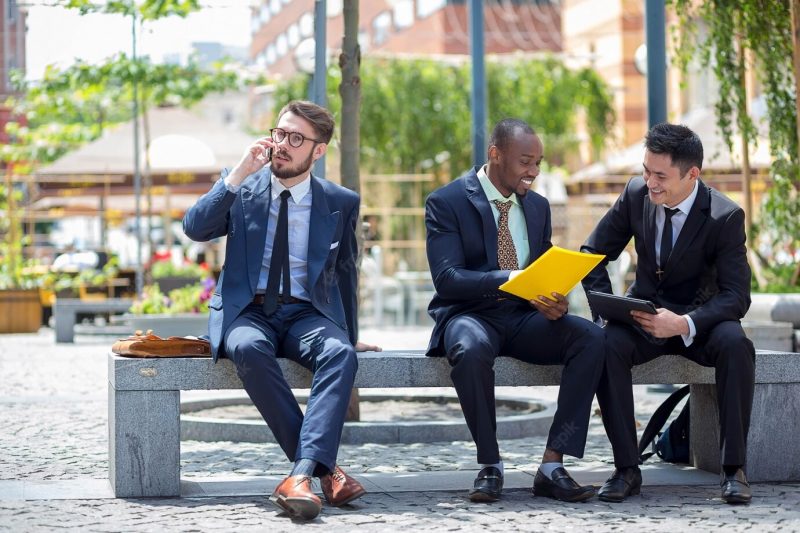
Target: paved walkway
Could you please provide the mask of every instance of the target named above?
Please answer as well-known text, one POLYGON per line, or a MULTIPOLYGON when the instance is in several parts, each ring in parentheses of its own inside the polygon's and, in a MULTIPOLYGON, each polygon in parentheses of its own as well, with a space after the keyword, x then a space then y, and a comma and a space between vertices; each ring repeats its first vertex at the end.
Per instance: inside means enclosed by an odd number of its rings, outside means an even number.
MULTIPOLYGON (((568 504, 532 497, 529 488, 543 448, 543 437, 502 441, 500 445, 508 471, 504 500, 494 505, 472 505, 465 496, 475 472, 475 446, 470 442, 397 445, 346 445, 340 450, 340 465, 363 480, 371 492, 348 509, 325 508, 320 518, 310 524, 298 525, 276 512, 264 497, 290 467, 275 444, 182 442, 181 459, 184 497, 177 499, 121 500, 112 498, 107 482, 107 379, 106 356, 111 338, 78 334, 75 345, 55 345, 52 330, 44 329, 37 335, 0 335, 0 407, 3 413, 0 435, 0 531, 46 531, 60 529, 91 531, 205 531, 209 530, 284 531, 338 527, 344 531, 454 531, 531 531, 549 529, 638 530, 715 529, 724 524, 729 529, 800 530, 800 483, 754 485, 755 502, 748 507, 727 507, 718 498, 717 477, 691 469, 683 471, 656 461, 647 467, 644 494, 617 506, 594 500, 585 504, 568 504)), ((607 460, 610 451, 598 416, 592 419, 585 458, 566 463, 581 482, 600 483, 612 469, 607 460)), ((426 329, 363 331, 361 339, 391 348, 425 345, 426 329)), ((643 424, 664 395, 648 393, 644 387, 636 387, 637 417, 643 424)), ((500 392, 553 400, 557 388, 506 389, 500 392)))

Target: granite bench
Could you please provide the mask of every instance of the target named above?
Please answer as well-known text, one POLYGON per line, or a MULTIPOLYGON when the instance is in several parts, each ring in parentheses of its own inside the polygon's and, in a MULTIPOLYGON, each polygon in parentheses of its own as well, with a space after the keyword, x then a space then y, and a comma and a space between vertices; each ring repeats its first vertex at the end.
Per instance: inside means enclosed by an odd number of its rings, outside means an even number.
POLYGON ((91 313, 123 313, 129 310, 133 302, 131 299, 120 299, 116 298, 92 300, 84 300, 76 298, 56 298, 53 309, 53 314, 55 325, 55 339, 57 343, 74 343, 74 327, 76 323, 78 314, 91 313))
MULTIPOLYGON (((109 477, 116 497, 178 496, 180 492, 180 390, 242 389, 242 385, 231 360, 221 359, 215 366, 210 358, 138 359, 120 357, 112 353, 108 356, 109 396, 109 477)), ((758 350, 756 357, 756 384, 751 427, 748 443, 748 475, 752 481, 795 481, 800 480, 800 414, 800 354, 758 350)), ((714 371, 677 356, 665 356, 633 369, 634 384, 691 384, 691 444, 693 465, 716 473, 719 467, 718 420, 714 371)), ((360 352, 355 386, 359 388, 452 387, 446 359, 425 357, 422 351, 360 352)), ((542 386, 559 384, 562 367, 530 365, 508 357, 499 357, 495 366, 496 386, 542 386)), ((280 365, 288 382, 292 388, 309 388, 311 373, 293 362, 281 358, 280 365)))

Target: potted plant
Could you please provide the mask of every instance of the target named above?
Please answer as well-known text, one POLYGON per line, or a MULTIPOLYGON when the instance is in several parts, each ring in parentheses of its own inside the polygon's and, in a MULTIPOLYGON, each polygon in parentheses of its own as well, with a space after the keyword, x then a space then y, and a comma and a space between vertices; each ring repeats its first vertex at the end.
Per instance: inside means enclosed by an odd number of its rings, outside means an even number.
POLYGON ((190 263, 180 265, 176 265, 170 260, 161 260, 153 263, 150 271, 154 284, 157 284, 162 292, 168 294, 174 289, 194 285, 208 277, 208 271, 196 264, 190 263))
POLYGON ((164 337, 175 336, 198 336, 207 334, 208 312, 208 304, 215 287, 214 279, 208 276, 203 281, 172 290, 165 294, 157 283, 144 287, 142 298, 136 300, 125 317, 134 329, 144 331, 153 330, 154 334, 164 337))
POLYGON ((0 333, 22 333, 38 331, 42 321, 42 307, 39 286, 41 278, 35 261, 23 257, 24 240, 21 223, 15 205, 21 198, 21 192, 13 189, 10 179, 10 173, 6 172, 6 185, 0 185, 0 234, 3 238, 0 242, 0 333))

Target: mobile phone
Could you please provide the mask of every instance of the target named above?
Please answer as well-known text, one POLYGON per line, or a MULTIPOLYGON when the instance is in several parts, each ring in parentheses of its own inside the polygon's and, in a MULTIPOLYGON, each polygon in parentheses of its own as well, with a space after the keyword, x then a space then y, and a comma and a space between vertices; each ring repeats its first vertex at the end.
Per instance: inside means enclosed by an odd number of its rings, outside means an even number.
POLYGON ((269 147, 271 148, 267 148, 266 155, 267 162, 271 162, 273 153, 273 148, 269 147))

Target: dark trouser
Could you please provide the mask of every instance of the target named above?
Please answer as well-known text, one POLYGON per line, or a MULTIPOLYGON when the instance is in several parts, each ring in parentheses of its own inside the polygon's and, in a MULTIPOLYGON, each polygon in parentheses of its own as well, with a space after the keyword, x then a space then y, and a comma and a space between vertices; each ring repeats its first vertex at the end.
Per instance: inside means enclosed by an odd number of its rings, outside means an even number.
POLYGON ((309 303, 282 304, 273 315, 266 317, 259 305, 249 305, 226 331, 224 339, 225 353, 234 362, 245 389, 271 430, 289 460, 312 459, 332 471, 335 464, 345 416, 357 368, 356 353, 345 332, 337 325, 317 312, 309 303), (313 371, 313 377, 306 412, 304 416, 277 363, 277 357, 286 357, 313 371))
POLYGON ((679 354, 701 365, 715 368, 715 372, 720 420, 720 451, 723 465, 741 466, 745 464, 747 438, 754 391, 754 348, 737 320, 718 323, 707 335, 697 336, 688 348, 680 337, 674 337, 661 345, 650 343, 645 337, 626 325, 610 324, 606 326, 606 368, 597 391, 598 398, 606 431, 612 446, 616 468, 638 465, 638 448, 634 412, 631 370, 632 366, 642 364, 665 354, 679 354))
POLYGON ((493 367, 495 358, 500 354, 513 357, 525 362, 543 365, 564 365, 556 411, 546 446, 562 453, 578 457, 583 456, 594 394, 604 366, 603 329, 584 319, 569 315, 551 322, 528 305, 509 301, 498 302, 498 308, 489 312, 457 316, 447 324, 444 334, 444 350, 452 367, 451 375, 468 426, 477 448, 477 461, 481 464, 493 464, 501 461, 496 435, 496 420, 493 367))

